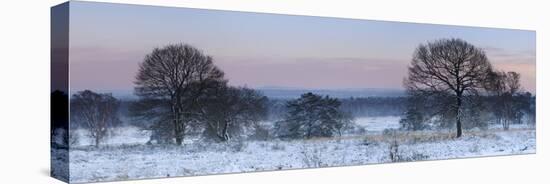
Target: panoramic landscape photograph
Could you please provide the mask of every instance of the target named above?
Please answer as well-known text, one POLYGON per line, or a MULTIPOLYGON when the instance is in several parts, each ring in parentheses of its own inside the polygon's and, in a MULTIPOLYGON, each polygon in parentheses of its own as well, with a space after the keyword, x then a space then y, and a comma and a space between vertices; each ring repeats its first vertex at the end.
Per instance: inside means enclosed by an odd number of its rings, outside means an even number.
POLYGON ((314 168, 494 156, 536 153, 536 31, 335 18, 118 4, 71 1, 63 7, 64 13, 52 13, 52 29, 67 29, 65 37, 52 35, 52 41, 68 45, 67 52, 61 54, 52 43, 52 127, 51 132, 52 176, 72 183, 93 182, 314 168), (62 54, 69 55, 63 62, 56 59, 62 54))

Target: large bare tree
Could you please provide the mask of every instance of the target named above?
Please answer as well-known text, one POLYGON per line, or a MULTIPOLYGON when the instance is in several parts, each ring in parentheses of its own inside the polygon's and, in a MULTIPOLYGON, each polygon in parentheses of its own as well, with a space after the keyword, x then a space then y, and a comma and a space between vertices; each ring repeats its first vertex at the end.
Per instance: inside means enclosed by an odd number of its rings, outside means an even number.
POLYGON ((89 90, 81 91, 73 95, 70 101, 70 113, 71 121, 76 124, 70 126, 84 126, 88 130, 89 134, 94 140, 95 146, 98 147, 100 143, 108 134, 110 128, 120 123, 117 113, 120 104, 119 101, 110 94, 101 94, 93 92, 89 90))
POLYGON ((435 94, 449 96, 454 99, 454 103, 452 107, 456 122, 456 137, 462 137, 462 125, 461 121, 463 104, 467 96, 478 95, 479 91, 483 89, 487 74, 491 72, 492 68, 483 50, 461 39, 441 39, 425 44, 419 45, 415 51, 413 57, 411 64, 408 69, 408 75, 404 83, 407 90, 421 93, 424 95, 430 95, 435 94))
MULTIPOLYGON (((164 124, 163 127, 171 127, 173 132, 172 136, 175 140, 176 144, 181 145, 189 122, 193 121, 193 108, 197 102, 198 96, 215 83, 224 83, 224 73, 213 64, 213 60, 211 56, 206 55, 201 51, 187 44, 174 44, 160 48, 156 48, 149 54, 145 58, 139 67, 139 71, 136 77, 135 86, 135 94, 140 97, 141 101, 155 101, 156 103, 148 108, 151 111, 162 112, 163 107, 167 114, 161 113, 160 123, 164 124), (166 126, 166 123, 171 123, 171 126, 166 126), (164 103, 157 103, 160 101, 164 103)), ((160 115, 157 113, 145 113, 148 115, 160 115)))

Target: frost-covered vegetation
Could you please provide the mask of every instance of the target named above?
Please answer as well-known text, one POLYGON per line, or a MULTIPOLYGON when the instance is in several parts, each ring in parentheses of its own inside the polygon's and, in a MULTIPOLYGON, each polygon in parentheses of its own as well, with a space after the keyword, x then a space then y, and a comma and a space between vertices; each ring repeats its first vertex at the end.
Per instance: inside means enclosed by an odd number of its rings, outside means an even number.
MULTIPOLYGON (((70 156, 70 167, 71 181, 76 182, 118 180, 159 177, 186 176, 225 173, 338 166, 354 165, 423 160, 430 160, 514 154, 523 154, 536 153, 535 130, 526 126, 518 125, 512 125, 511 130, 504 131, 498 126, 493 126, 487 131, 466 131, 465 136, 455 139, 453 131, 392 131, 388 129, 384 131, 370 131, 366 134, 360 135, 348 135, 337 138, 322 138, 306 140, 272 140, 268 141, 252 140, 243 140, 227 142, 204 142, 199 139, 187 142, 181 146, 173 145, 147 145, 148 133, 135 128, 117 128, 120 133, 110 138, 111 142, 99 148, 94 147, 93 140, 87 140, 86 135, 78 135, 82 138, 81 145, 71 147, 70 156)), ((398 124, 396 117, 375 118, 364 125, 374 124, 381 129, 380 125, 387 124, 389 128, 398 124)), ((81 134, 86 131, 76 131, 81 134)))

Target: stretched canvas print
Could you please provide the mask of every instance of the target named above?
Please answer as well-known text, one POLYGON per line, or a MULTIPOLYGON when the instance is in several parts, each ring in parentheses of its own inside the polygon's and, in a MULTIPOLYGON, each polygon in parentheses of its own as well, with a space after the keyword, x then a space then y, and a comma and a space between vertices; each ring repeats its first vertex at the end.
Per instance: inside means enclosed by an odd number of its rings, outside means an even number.
POLYGON ((535 31, 318 17, 88 2, 71 1, 51 8, 51 175, 66 182, 76 183, 297 169, 522 154, 536 153, 535 106, 536 87, 535 82, 535 31))

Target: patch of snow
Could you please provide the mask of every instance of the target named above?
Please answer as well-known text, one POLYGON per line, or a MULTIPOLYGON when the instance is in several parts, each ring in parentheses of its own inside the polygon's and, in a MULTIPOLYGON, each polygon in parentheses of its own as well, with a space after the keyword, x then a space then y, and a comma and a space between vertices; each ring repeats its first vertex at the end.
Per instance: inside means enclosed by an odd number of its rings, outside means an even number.
POLYGON ((356 118, 355 121, 356 125, 364 127, 366 131, 371 132, 381 132, 385 130, 386 129, 396 129, 400 128, 399 120, 402 118, 398 116, 382 116, 380 117, 364 117, 356 118))
MULTIPOLYGON (((121 145, 129 145, 144 144, 148 142, 150 138, 150 131, 143 130, 137 127, 131 126, 126 126, 124 127, 118 127, 112 129, 111 133, 100 143, 103 145, 108 145, 112 146, 121 145)), ((71 134, 75 134, 78 140, 75 146, 90 146, 95 144, 94 139, 89 136, 89 132, 84 129, 77 129, 70 132, 71 134)))

